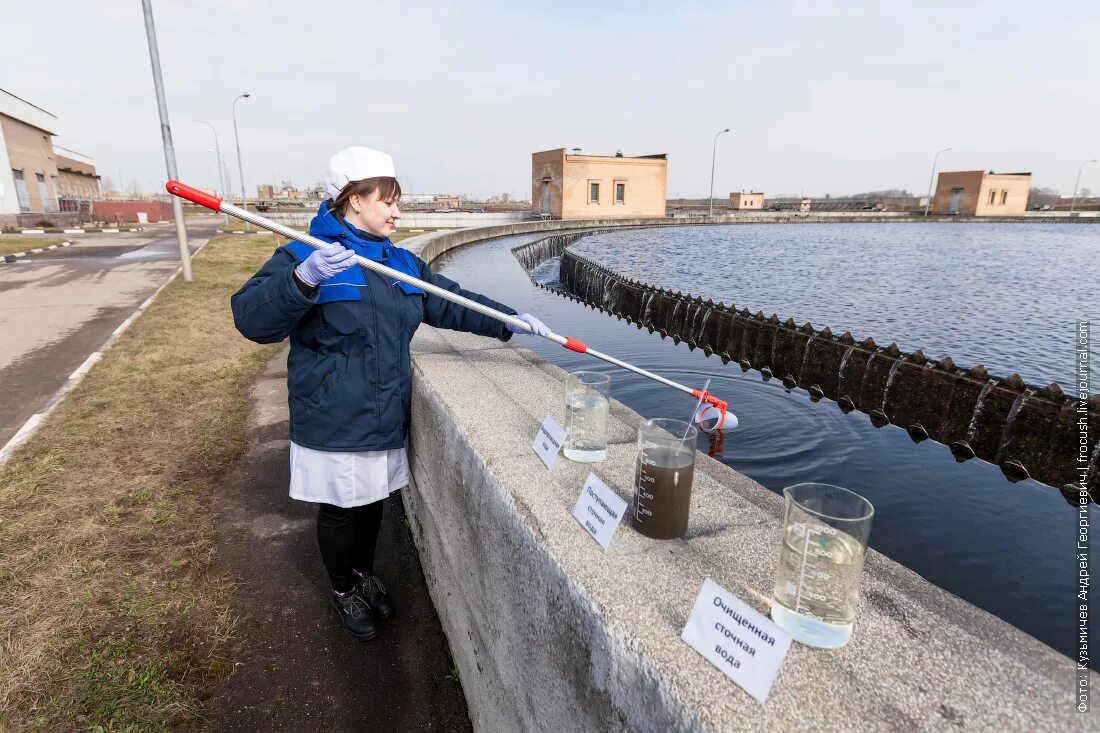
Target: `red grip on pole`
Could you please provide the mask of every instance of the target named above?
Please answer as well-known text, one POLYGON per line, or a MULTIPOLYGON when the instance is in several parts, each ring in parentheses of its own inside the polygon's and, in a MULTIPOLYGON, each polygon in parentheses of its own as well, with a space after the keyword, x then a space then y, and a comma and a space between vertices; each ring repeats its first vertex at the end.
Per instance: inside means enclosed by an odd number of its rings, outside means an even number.
POLYGON ((566 343, 563 347, 578 353, 586 353, 588 347, 583 343, 570 337, 566 337, 566 343))
POLYGON ((208 208, 216 212, 220 211, 220 206, 222 202, 222 198, 211 195, 205 192, 187 185, 175 180, 171 180, 166 183, 166 190, 171 194, 208 208))
POLYGON ((728 408, 728 403, 717 398, 709 392, 703 392, 695 388, 691 393, 694 397, 712 405, 717 408, 724 414, 728 408))

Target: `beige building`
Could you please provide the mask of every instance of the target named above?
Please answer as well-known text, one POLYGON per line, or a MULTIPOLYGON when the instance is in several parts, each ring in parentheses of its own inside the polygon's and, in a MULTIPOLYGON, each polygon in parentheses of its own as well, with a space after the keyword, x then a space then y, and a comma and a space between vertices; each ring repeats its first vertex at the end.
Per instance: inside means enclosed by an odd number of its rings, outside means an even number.
POLYGON ((634 157, 617 156, 572 155, 560 148, 532 154, 532 208, 545 216, 562 219, 665 217, 666 209, 667 154, 634 157))
POLYGON ((960 172, 943 172, 938 175, 935 193, 931 205, 931 212, 937 214, 959 214, 973 216, 1002 216, 1021 215, 1025 212, 1030 189, 1031 173, 1019 173, 997 174, 991 171, 964 171, 960 172))
POLYGON ((80 153, 54 148, 52 138, 59 133, 57 116, 0 88, 0 215, 58 212, 61 208, 59 200, 95 198, 99 192, 99 178, 95 171, 94 161, 80 153))
POLYGON ((96 172, 94 161, 90 158, 80 153, 54 145, 53 149, 55 154, 55 162, 58 170, 57 185, 57 196, 63 203, 67 200, 91 200, 99 197, 100 191, 100 177, 96 172))
POLYGON ((757 192, 736 192, 730 194, 730 208, 737 210, 762 210, 764 207, 764 194, 757 192))

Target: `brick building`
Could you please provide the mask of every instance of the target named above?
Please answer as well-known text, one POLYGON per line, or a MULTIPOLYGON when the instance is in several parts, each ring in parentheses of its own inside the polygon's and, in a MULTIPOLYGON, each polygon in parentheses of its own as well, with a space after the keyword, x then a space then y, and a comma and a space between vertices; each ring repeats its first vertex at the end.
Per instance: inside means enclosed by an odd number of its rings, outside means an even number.
POLYGON ((1004 216, 1021 215, 1025 212, 1030 189, 1031 173, 1016 173, 1000 174, 980 170, 976 171, 943 172, 938 175, 935 193, 931 205, 931 212, 937 214, 959 214, 973 216, 1004 216))
POLYGON ((62 210, 61 201, 70 198, 89 200, 99 193, 99 177, 95 171, 94 161, 82 154, 60 149, 64 155, 54 148, 52 138, 58 134, 58 121, 55 115, 0 88, 0 213, 5 222, 18 220, 18 214, 50 214, 62 210))
POLYGON ((562 148, 532 154, 532 208, 545 216, 564 219, 664 217, 666 204, 667 155, 663 154, 636 157, 614 156, 570 155, 562 148))

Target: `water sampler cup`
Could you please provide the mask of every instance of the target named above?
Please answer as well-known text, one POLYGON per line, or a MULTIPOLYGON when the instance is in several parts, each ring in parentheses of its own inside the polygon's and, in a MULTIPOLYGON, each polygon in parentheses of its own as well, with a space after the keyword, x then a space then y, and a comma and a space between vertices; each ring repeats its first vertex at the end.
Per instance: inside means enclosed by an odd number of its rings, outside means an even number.
POLYGON ((681 537, 687 529, 694 469, 697 429, 688 423, 663 417, 642 421, 638 435, 638 450, 633 507, 633 527, 642 534, 653 539, 675 539, 681 537))
POLYGON ((786 506, 779 562, 775 582, 771 612, 772 620, 802 644, 820 648, 839 648, 850 640, 857 608, 862 569, 874 511, 870 502, 852 491, 828 484, 802 483, 785 488, 786 506))
POLYGON ((607 427, 610 393, 610 375, 589 371, 576 371, 568 374, 566 381, 566 404, 567 420, 565 430, 564 455, 575 462, 586 463, 598 462, 605 458, 607 450, 607 427))

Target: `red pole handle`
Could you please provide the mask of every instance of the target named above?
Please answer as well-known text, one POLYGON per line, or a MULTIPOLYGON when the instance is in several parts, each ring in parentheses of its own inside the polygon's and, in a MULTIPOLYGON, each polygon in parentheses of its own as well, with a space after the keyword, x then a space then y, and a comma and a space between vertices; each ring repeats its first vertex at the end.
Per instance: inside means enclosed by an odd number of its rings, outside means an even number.
POLYGON ((220 212, 220 207, 222 202, 222 198, 211 195, 203 191, 181 183, 175 180, 171 180, 166 183, 166 190, 171 194, 185 199, 210 209, 216 212, 220 212))

